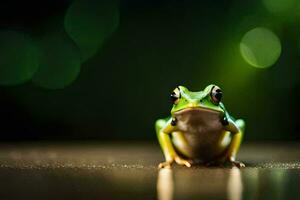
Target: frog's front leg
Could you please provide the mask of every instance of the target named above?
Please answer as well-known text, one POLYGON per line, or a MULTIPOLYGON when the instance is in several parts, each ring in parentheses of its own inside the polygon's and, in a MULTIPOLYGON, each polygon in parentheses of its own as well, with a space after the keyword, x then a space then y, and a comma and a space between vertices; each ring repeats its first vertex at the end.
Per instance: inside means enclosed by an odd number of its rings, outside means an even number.
POLYGON ((190 162, 180 157, 176 152, 170 137, 171 133, 175 131, 176 130, 175 126, 172 122, 172 119, 168 120, 165 120, 161 119, 157 121, 155 125, 156 127, 156 131, 159 142, 160 145, 164 154, 165 160, 166 161, 159 164, 159 168, 169 167, 175 162, 178 164, 188 166, 186 167, 191 167, 191 166, 190 162))
POLYGON ((243 167, 245 167, 245 164, 236 160, 236 155, 239 149, 242 139, 244 133, 245 123, 243 120, 239 119, 234 122, 232 120, 227 127, 228 131, 230 131, 233 135, 233 137, 225 156, 225 161, 228 161, 234 165, 240 168, 243 167))

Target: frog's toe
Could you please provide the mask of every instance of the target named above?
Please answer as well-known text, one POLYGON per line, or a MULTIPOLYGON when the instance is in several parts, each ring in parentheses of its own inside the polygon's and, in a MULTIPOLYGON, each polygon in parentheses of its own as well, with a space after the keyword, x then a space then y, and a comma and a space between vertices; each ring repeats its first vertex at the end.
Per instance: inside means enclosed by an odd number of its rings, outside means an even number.
POLYGON ((245 164, 241 162, 237 161, 231 161, 231 164, 236 167, 240 168, 244 168, 245 166, 245 164))
POLYGON ((175 160, 177 164, 181 165, 185 165, 187 167, 191 167, 192 161, 184 159, 182 159, 182 158, 178 156, 179 157, 175 157, 175 160))
POLYGON ((159 170, 160 169, 163 168, 171 168, 172 162, 174 161, 165 161, 167 162, 163 162, 158 165, 159 170))

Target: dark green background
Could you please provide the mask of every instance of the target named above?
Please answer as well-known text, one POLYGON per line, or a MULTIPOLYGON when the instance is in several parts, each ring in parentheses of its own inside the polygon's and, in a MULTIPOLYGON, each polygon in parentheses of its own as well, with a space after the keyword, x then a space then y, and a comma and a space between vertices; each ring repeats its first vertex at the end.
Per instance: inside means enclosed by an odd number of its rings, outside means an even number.
MULTIPOLYGON (((99 48, 96 54, 86 61, 82 61, 80 74, 72 84, 62 89, 47 89, 31 81, 16 85, 3 85, 0 89, 0 136, 1 140, 74 139, 111 139, 115 140, 130 139, 155 139, 154 123, 157 118, 168 116, 171 106, 168 94, 179 84, 196 91, 201 90, 210 83, 218 84, 223 90, 224 96, 223 101, 229 111, 234 117, 245 119, 247 126, 245 140, 299 140, 299 108, 300 74, 299 70, 300 60, 300 19, 288 13, 277 15, 268 12, 261 1, 242 1, 234 0, 230 1, 150 0, 128 0, 118 2, 118 20, 114 29, 99 48), (281 57, 272 67, 265 69, 258 69, 251 66, 244 61, 239 51, 239 42, 246 32, 258 26, 269 28, 279 37, 282 47, 281 57)), ((64 30, 64 16, 74 1, 48 1, 38 4, 28 1, 8 1, 0 5, 1 30, 15 30, 23 32, 30 36, 34 42, 54 32, 63 33, 67 40, 72 40, 64 30)), ((104 16, 103 20, 110 23, 111 19, 104 16)), ((95 1, 86 1, 94 7, 95 1)), ((54 49, 61 49, 58 44, 54 49)))

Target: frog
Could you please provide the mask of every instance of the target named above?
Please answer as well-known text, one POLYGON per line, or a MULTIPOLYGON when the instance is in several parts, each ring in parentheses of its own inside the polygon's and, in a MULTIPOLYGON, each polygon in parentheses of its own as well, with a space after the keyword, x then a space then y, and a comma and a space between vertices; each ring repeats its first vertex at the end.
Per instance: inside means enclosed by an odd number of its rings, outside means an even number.
POLYGON ((172 108, 169 117, 156 120, 155 125, 156 135, 166 161, 159 163, 158 168, 170 168, 175 163, 183 166, 190 167, 196 163, 204 164, 208 166, 224 166, 228 165, 240 168, 245 167, 245 163, 235 160, 241 144, 245 129, 245 121, 242 119, 236 119, 229 114, 222 101, 223 93, 220 87, 215 84, 210 84, 201 91, 191 91, 184 86, 177 86, 170 95, 172 104, 172 108))

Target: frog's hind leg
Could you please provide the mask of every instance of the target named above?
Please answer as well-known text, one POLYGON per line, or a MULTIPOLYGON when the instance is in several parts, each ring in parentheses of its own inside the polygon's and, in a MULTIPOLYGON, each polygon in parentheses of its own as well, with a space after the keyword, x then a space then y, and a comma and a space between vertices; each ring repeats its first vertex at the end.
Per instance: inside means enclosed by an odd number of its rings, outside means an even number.
POLYGON ((243 137, 245 128, 245 124, 244 120, 240 119, 239 119, 235 121, 234 124, 237 127, 238 131, 234 133, 233 132, 233 136, 227 152, 225 158, 230 161, 230 162, 238 167, 244 167, 246 166, 242 163, 238 161, 236 161, 236 155, 240 147, 241 142, 243 137))
POLYGON ((165 158, 166 161, 160 164, 159 167, 160 168, 166 167, 170 167, 171 165, 174 161, 179 164, 182 165, 186 165, 184 166, 190 167, 191 165, 189 162, 179 157, 176 152, 173 146, 172 141, 170 137, 170 133, 171 135, 173 131, 172 125, 170 124, 170 120, 166 119, 160 119, 156 121, 155 126, 157 135, 159 142, 159 143, 164 154, 165 158))

